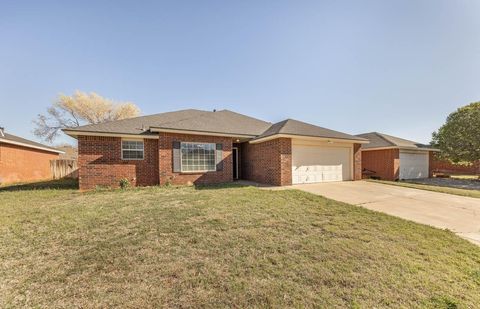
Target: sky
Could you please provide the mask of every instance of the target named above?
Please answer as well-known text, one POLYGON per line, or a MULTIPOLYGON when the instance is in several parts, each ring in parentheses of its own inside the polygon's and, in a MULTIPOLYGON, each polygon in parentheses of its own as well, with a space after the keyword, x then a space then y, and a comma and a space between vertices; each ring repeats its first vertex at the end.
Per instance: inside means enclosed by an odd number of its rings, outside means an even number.
MULTIPOLYGON (((0 0, 0 125, 13 134, 39 141, 33 134, 34 125, 32 121, 52 104, 60 93, 71 94, 76 90, 91 92, 119 101, 131 101, 138 105, 144 115, 188 108, 207 110, 227 109, 272 122, 291 118, 351 134, 376 131, 425 143, 430 142, 431 134, 441 126, 448 115, 459 107, 480 99, 480 0, 443 0, 281 1, 207 1, 14 1, 0 0)), ((72 138, 62 137, 55 142, 74 142, 72 138)))

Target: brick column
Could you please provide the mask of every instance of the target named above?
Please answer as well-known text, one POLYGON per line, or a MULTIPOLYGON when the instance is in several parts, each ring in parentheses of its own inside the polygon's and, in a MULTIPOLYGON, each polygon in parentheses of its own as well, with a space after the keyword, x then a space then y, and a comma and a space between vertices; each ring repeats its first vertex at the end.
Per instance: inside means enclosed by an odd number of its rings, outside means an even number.
POLYGON ((279 186, 292 185, 292 139, 288 138, 280 138, 279 141, 280 166, 280 179, 279 186))
POLYGON ((433 151, 429 151, 429 176, 427 177, 433 177, 434 165, 433 163, 435 158, 434 157, 434 153, 433 151))
POLYGON ((361 144, 354 144, 354 179, 352 180, 361 180, 362 178, 362 153, 360 149, 361 148, 361 144))

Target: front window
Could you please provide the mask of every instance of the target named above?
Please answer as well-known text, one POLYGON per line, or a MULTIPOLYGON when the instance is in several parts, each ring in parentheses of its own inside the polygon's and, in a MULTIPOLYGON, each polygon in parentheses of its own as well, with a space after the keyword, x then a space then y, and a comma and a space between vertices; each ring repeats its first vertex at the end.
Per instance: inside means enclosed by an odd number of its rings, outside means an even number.
POLYGON ((215 152, 215 144, 211 143, 199 143, 181 142, 181 171, 184 172, 207 171, 216 171, 215 152))
POLYGON ((133 141, 125 140, 123 141, 122 142, 122 159, 125 160, 140 160, 144 159, 144 142, 142 141, 133 141))

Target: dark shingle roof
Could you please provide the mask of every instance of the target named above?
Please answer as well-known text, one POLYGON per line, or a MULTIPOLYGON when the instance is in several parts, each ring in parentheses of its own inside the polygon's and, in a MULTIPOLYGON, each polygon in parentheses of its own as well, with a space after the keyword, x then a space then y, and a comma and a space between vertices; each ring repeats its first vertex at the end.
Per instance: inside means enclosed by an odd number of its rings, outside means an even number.
POLYGON ((336 139, 346 139, 351 140, 366 141, 365 139, 352 135, 328 129, 310 124, 296 120, 288 119, 283 121, 273 124, 270 128, 254 139, 258 139, 278 134, 283 134, 304 136, 317 137, 329 138, 336 139))
POLYGON ((250 117, 226 110, 216 111, 216 112, 188 109, 173 112, 169 112, 120 120, 97 124, 81 126, 76 128, 69 129, 66 131, 79 131, 103 133, 133 134, 146 135, 153 135, 156 133, 148 132, 148 128, 200 131, 214 133, 249 135, 255 136, 260 134, 270 126, 270 123, 250 117))
POLYGON ((3 137, 1 133, 0 134, 0 142, 21 144, 26 147, 39 148, 49 151, 60 153, 64 152, 62 151, 36 142, 17 136, 4 132, 3 133, 3 137))
POLYGON ((434 149, 431 146, 412 141, 377 132, 372 132, 368 133, 358 134, 357 136, 370 140, 369 144, 362 145, 362 148, 366 149, 373 148, 393 147, 404 148, 416 149, 429 150, 434 149))
POLYGON ((65 130, 67 132, 78 131, 83 132, 100 133, 146 135, 157 135, 151 131, 157 129, 205 132, 253 137, 257 139, 277 134, 289 134, 293 135, 330 138, 366 141, 362 138, 302 122, 290 119, 274 124, 234 112, 227 110, 213 111, 206 111, 191 109, 183 110, 138 117, 91 125, 87 125, 65 130))
POLYGON ((150 115, 118 120, 95 124, 86 125, 68 129, 65 131, 79 131, 97 133, 107 133, 130 134, 153 135, 157 135, 144 130, 152 126, 159 126, 163 123, 166 123, 194 117, 206 112, 198 110, 189 109, 187 110, 183 110, 150 115))
MULTIPOLYGON (((205 132, 235 134, 257 136, 266 130, 272 124, 267 122, 227 110, 223 110, 215 112, 206 112, 201 114, 196 117, 163 123, 158 127, 166 129, 185 130, 191 130, 205 132)), ((152 128, 156 128, 158 126, 151 126, 152 128)))

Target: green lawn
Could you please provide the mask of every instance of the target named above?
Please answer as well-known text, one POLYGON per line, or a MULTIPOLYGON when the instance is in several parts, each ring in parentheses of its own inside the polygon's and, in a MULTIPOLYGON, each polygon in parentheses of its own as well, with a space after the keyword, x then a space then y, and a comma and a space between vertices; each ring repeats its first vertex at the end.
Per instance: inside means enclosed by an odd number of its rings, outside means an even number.
POLYGON ((0 190, 0 307, 136 307, 349 307, 353 308, 392 307, 473 308, 480 304, 480 249, 450 232, 432 228, 296 190, 271 191, 250 187, 213 187, 201 188, 185 187, 153 188, 83 193, 68 189, 49 190, 45 185, 36 190, 26 191, 27 185, 16 191, 0 190))
POLYGON ((480 190, 473 190, 456 188, 440 186, 429 185, 413 183, 401 181, 396 181, 374 180, 371 179, 367 181, 385 184, 405 187, 424 190, 451 194, 470 197, 480 198, 480 190))

